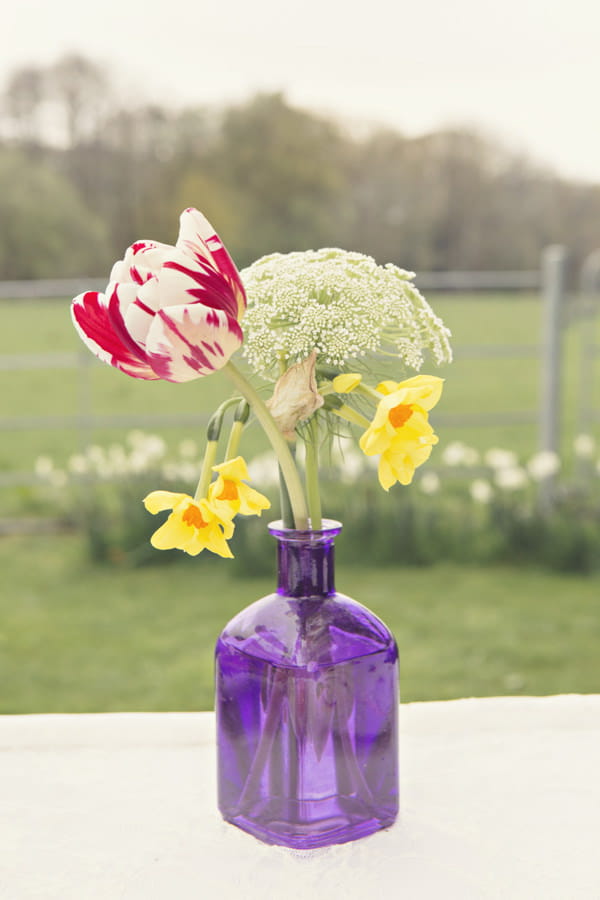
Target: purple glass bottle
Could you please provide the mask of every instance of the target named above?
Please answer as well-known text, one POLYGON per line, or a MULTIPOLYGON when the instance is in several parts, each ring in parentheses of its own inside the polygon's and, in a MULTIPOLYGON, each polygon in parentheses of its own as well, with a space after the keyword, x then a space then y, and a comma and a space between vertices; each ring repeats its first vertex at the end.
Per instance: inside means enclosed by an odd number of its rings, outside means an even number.
POLYGON ((383 623, 362 605, 334 590, 334 540, 341 528, 340 523, 326 520, 320 532, 285 530, 279 521, 268 526, 278 541, 278 590, 240 612, 224 629, 216 645, 216 697, 219 809, 225 819, 268 843, 303 849, 350 841, 393 824, 398 812, 398 657, 395 639, 383 623))

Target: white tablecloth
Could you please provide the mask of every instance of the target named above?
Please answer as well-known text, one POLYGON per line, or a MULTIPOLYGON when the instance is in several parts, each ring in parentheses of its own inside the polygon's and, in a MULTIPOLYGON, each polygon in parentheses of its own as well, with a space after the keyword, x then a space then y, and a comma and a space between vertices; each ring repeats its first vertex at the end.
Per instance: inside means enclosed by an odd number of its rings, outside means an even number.
POLYGON ((215 807, 214 714, 205 713, 0 716, 0 899, 5 900, 240 900, 343 900, 347 898, 465 900, 490 897, 505 900, 600 900, 600 695, 539 698, 498 698, 410 704, 401 706, 401 817, 394 827, 357 842, 308 852, 267 846, 220 820, 215 807))

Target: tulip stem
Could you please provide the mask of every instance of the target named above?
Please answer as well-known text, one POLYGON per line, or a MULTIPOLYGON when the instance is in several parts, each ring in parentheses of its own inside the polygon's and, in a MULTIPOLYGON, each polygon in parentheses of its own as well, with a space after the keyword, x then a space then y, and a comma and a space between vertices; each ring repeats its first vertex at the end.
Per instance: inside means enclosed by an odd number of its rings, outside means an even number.
POLYGON ((302 485, 289 446, 277 426, 263 400, 254 388, 230 360, 222 369, 232 381, 237 389, 248 402, 252 408, 275 452, 286 484, 294 517, 295 529, 304 530, 308 529, 308 513, 302 485))

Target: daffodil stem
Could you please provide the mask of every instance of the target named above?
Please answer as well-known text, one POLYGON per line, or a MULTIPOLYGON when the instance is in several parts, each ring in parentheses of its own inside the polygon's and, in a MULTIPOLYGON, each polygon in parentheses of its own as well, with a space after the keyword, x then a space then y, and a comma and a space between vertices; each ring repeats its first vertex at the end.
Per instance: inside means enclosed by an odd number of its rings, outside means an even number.
POLYGON ((229 436, 225 454, 225 460, 230 460, 236 456, 244 426, 242 422, 237 421, 233 423, 229 436))
POLYGON ((218 440, 207 440, 203 462, 197 489, 193 500, 197 501, 207 496, 212 476, 212 467, 215 463, 218 446, 218 440))
POLYGON ((353 424, 355 424, 366 429, 370 426, 370 422, 366 417, 359 413, 351 407, 345 404, 338 408, 333 408, 331 411, 340 417, 353 424))
POLYGON ((227 375, 250 405, 270 442, 278 458, 280 467, 286 484, 293 513, 295 527, 300 530, 306 530, 308 526, 308 514, 303 489, 297 469, 288 444, 279 430, 268 409, 259 394, 230 360, 222 369, 227 375))
POLYGON ((316 530, 322 530, 322 517, 319 487, 319 427, 317 418, 313 415, 308 426, 309 434, 305 442, 306 454, 305 465, 307 497, 311 523, 311 529, 316 530))
POLYGON ((294 518, 286 483, 280 466, 279 469, 280 499, 281 515, 282 521, 285 528, 294 528, 294 518))
POLYGON ((378 403, 382 400, 382 395, 376 389, 369 386, 361 382, 356 388, 356 392, 368 397, 378 403))

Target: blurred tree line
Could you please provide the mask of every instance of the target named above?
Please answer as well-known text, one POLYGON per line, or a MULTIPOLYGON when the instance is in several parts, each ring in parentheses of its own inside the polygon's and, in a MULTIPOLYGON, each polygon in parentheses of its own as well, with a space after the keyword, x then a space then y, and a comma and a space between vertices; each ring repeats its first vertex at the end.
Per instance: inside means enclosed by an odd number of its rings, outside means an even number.
POLYGON ((384 128, 359 137, 339 122, 290 106, 281 94, 259 95, 242 104, 221 109, 197 108, 173 109, 148 104, 124 109, 105 71, 87 58, 71 54, 46 67, 26 66, 13 71, 3 88, 0 106, 0 279, 101 275, 134 239, 149 237, 173 243, 180 211, 190 205, 202 209, 223 237, 240 267, 269 252, 334 245, 371 254, 380 262, 391 261, 416 270, 537 268, 541 248, 556 241, 570 246, 576 264, 600 244, 600 185, 568 181, 472 130, 445 130, 415 138, 384 128))

